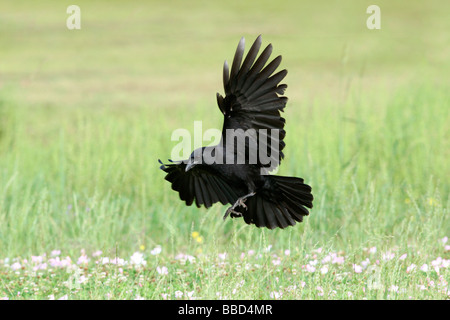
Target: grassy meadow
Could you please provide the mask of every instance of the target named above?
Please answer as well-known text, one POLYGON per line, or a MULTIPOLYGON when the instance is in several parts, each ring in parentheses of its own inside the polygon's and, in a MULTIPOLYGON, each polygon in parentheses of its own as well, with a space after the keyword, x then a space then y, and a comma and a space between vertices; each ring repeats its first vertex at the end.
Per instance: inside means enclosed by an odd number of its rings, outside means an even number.
POLYGON ((0 5, 0 300, 19 299, 450 299, 449 184, 450 131, 449 1, 407 2, 376 1, 381 9, 381 30, 368 30, 366 8, 373 3, 365 1, 319 3, 311 1, 260 1, 257 5, 236 1, 220 3, 178 0, 171 2, 76 1, 81 9, 81 30, 67 30, 66 23, 68 2, 3 1, 0 5), (239 39, 245 35, 247 47, 262 33, 264 46, 272 42, 275 55, 283 55, 282 67, 287 69, 286 149, 278 174, 302 177, 313 187, 314 207, 303 223, 284 230, 259 229, 245 224, 242 219, 221 220, 226 207, 218 204, 208 210, 185 206, 164 178, 157 159, 167 160, 178 141, 171 141, 171 133, 178 128, 193 130, 194 121, 203 120, 203 129, 221 128, 222 116, 216 104, 216 92, 223 92, 221 68, 225 59, 231 62, 239 39))

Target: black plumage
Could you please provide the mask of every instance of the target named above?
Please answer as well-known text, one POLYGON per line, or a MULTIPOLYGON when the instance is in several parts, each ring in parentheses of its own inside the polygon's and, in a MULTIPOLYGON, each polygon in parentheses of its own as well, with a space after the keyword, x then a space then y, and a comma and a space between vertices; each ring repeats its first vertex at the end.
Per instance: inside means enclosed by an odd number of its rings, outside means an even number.
POLYGON ((215 147, 205 147, 195 150, 187 160, 162 164, 161 169, 167 173, 165 179, 172 184, 172 189, 178 192, 181 199, 189 206, 195 203, 198 208, 203 205, 208 208, 217 202, 233 205, 226 210, 224 219, 229 215, 233 218, 242 217, 247 224, 254 224, 258 227, 283 228, 302 221, 303 217, 309 214, 307 208, 312 208, 313 195, 309 186, 301 178, 272 175, 267 174, 275 162, 275 168, 284 157, 285 119, 279 114, 286 107, 287 97, 283 96, 287 86, 280 83, 288 73, 285 69, 274 74, 281 62, 281 55, 268 63, 272 50, 272 44, 268 45, 258 57, 262 41, 260 35, 253 44, 244 60, 245 39, 240 40, 230 69, 226 60, 223 69, 223 78, 225 97, 217 93, 217 102, 224 119, 221 142, 215 147), (207 161, 207 155, 211 156, 214 161, 207 161), (240 149, 239 141, 243 142, 240 149))

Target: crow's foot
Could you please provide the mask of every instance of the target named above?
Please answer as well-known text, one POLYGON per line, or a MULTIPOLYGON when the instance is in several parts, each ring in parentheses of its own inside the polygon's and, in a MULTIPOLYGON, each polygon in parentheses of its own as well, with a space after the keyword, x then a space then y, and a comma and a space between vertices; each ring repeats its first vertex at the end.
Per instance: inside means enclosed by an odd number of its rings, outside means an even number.
POLYGON ((241 213, 236 211, 236 207, 240 206, 246 209, 247 209, 247 207, 245 203, 248 197, 255 195, 255 192, 251 192, 251 193, 237 199, 235 203, 230 207, 227 210, 223 218, 224 220, 228 217, 227 216, 231 214, 232 217, 241 217, 242 215, 241 213))

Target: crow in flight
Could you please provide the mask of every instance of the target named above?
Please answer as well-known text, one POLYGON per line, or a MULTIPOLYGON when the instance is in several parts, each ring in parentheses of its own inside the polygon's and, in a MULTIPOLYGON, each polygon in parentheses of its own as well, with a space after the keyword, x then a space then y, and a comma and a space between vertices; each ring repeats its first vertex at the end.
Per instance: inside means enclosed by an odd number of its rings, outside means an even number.
POLYGON ((165 179, 171 183, 172 189, 178 192, 181 199, 189 206, 195 202, 197 207, 204 205, 207 209, 215 203, 231 204, 224 216, 224 220, 229 214, 231 218, 242 217, 247 224, 254 224, 258 227, 279 228, 295 225, 296 221, 301 222, 309 212, 305 207, 312 208, 313 195, 309 186, 301 178, 272 175, 268 174, 284 157, 283 153, 285 130, 285 119, 280 116, 288 99, 283 95, 287 85, 279 84, 287 74, 286 69, 273 74, 280 64, 281 56, 276 57, 266 66, 272 52, 272 47, 270 43, 257 58, 262 41, 259 35, 244 59, 245 39, 240 39, 230 71, 226 60, 223 69, 223 78, 225 97, 217 93, 218 106, 224 117, 221 141, 217 146, 202 147, 193 151, 189 159, 182 161, 172 161, 168 164, 161 163, 161 169, 167 173, 165 179))

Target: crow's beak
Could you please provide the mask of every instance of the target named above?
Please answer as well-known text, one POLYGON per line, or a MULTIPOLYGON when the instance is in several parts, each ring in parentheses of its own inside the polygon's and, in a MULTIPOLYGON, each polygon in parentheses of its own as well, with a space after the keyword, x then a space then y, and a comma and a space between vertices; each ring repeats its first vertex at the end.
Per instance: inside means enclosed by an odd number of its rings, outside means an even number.
POLYGON ((196 164, 194 163, 189 162, 186 166, 185 171, 186 172, 193 168, 196 164))

